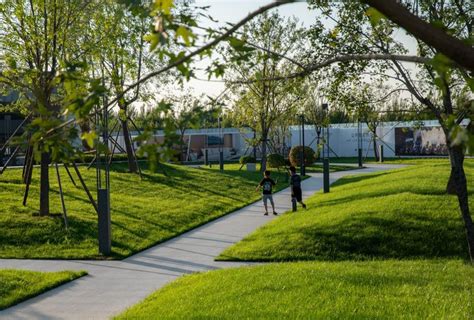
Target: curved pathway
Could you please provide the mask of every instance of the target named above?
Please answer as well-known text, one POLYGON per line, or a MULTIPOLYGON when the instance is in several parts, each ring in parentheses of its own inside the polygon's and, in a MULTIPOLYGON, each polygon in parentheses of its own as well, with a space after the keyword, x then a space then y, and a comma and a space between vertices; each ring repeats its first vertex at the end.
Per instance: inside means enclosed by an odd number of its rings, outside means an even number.
MULTIPOLYGON (((251 263, 217 262, 213 260, 227 247, 239 241, 257 228, 274 218, 274 215, 263 216, 263 204, 259 201, 165 242, 120 261, 41 260, 0 259, 0 268, 24 269, 41 271, 86 270, 88 275, 59 287, 0 312, 0 319, 107 319, 140 301, 157 289, 180 276, 191 273, 243 265, 251 263)), ((331 183, 344 176, 390 169, 401 167, 397 165, 370 165, 363 169, 331 173, 331 183)), ((310 174, 312 178, 306 179, 303 183, 303 197, 308 197, 322 188, 322 174, 310 174)), ((290 192, 288 188, 275 194, 274 198, 278 213, 290 210, 290 192)))

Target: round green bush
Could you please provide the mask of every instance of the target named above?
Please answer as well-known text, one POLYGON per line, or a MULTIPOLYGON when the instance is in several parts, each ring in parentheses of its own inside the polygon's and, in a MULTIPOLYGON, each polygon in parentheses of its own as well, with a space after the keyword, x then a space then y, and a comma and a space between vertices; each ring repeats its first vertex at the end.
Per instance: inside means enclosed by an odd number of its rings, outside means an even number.
POLYGON ((279 154, 273 153, 275 154, 269 154, 267 157, 267 166, 270 167, 275 168, 279 168, 285 166, 285 160, 283 156, 279 154))
MULTIPOLYGON (((291 149, 289 155, 289 159, 292 166, 301 166, 301 152, 303 147, 301 146, 296 146, 292 148, 291 149)), ((305 166, 308 166, 312 164, 316 161, 316 155, 313 149, 305 145, 304 150, 304 162, 305 166)))
POLYGON ((241 158, 240 156, 239 163, 241 164, 252 163, 256 163, 256 159, 252 156, 242 156, 241 158))

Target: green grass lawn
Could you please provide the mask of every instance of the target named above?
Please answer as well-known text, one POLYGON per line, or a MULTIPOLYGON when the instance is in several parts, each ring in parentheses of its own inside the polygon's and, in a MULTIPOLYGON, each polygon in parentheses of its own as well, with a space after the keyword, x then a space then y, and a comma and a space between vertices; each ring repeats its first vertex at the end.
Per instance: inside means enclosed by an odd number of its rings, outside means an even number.
MULTIPOLYGON (((173 165, 164 165, 157 174, 144 170, 142 182, 138 175, 125 173, 125 164, 112 166, 111 179, 112 254, 116 258, 122 258, 184 232, 255 201, 261 196, 254 188, 262 175, 258 172, 250 172, 227 169, 223 173, 208 169, 197 169, 173 165), (163 175, 163 167, 167 175, 163 175)), ((97 216, 83 189, 79 187, 74 187, 63 168, 60 167, 69 221, 69 230, 65 231, 61 214, 61 208, 55 171, 50 170, 51 184, 51 205, 53 216, 39 217, 35 215, 39 207, 39 169, 35 168, 27 207, 22 206, 24 186, 21 182, 21 169, 9 169, 0 176, 0 244, 0 258, 98 258, 97 229, 97 216)), ((81 171, 95 198, 95 169, 86 170, 83 166, 81 171)), ((285 176, 275 173, 275 177, 283 181, 285 176)), ((287 184, 279 183, 276 190, 284 188, 287 184)))
POLYGON ((116 318, 120 319, 401 319, 471 319, 474 315, 474 268, 466 265, 461 261, 400 261, 388 260, 365 262, 316 262, 276 263, 260 266, 215 271, 183 277, 156 292, 116 318))
POLYGON ((0 271, 0 310, 4 309, 27 299, 33 297, 62 284, 73 280, 86 274, 86 272, 74 272, 70 271, 52 272, 41 272, 4 269, 0 271))
MULTIPOLYGON (((334 185, 330 194, 319 193, 308 200, 310 209, 282 215, 221 254, 221 260, 245 260, 274 262, 264 265, 222 270, 185 276, 159 290, 140 303, 120 315, 118 319, 143 319, 147 318, 172 319, 348 319, 474 319, 474 267, 467 262, 466 241, 456 198, 445 194, 444 189, 449 173, 449 163, 445 160, 436 160, 396 170, 343 178, 334 185)), ((474 161, 468 159, 466 163, 472 207, 474 192, 474 161)))
MULTIPOLYGON (((463 224, 460 217, 457 198, 445 194, 445 187, 449 174, 449 166, 447 162, 437 161, 432 165, 423 164, 385 172, 342 178, 334 184, 330 194, 318 193, 307 201, 309 210, 286 214, 265 225, 239 243, 225 250, 220 256, 220 260, 281 261, 310 260, 346 260, 431 258, 436 257, 467 258, 467 250, 463 224)), ((474 206, 474 161, 467 161, 465 167, 468 176, 471 208, 474 206)))

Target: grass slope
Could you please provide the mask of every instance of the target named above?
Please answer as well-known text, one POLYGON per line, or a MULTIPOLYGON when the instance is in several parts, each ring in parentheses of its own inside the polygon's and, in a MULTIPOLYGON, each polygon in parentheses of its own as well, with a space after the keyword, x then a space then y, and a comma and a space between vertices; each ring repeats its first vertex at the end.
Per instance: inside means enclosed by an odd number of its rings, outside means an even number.
POLYGON ((270 264, 261 266, 222 270, 182 277, 153 294, 140 303, 120 315, 116 319, 349 319, 397 319, 401 318, 422 319, 470 319, 474 314, 474 268, 465 265, 460 261, 395 261, 390 260, 366 262, 307 262, 270 264))
MULTIPOLYGON (((317 194, 308 201, 311 209, 304 212, 286 214, 274 220, 222 254, 221 259, 262 261, 327 260, 274 263, 265 265, 215 271, 183 277, 156 292, 140 303, 120 315, 118 319, 354 319, 474 319, 474 267, 464 262, 467 252, 464 234, 455 197, 444 195, 444 188, 449 172, 447 161, 436 161, 398 170, 344 178, 335 185, 330 194, 317 194)), ((473 195, 474 162, 466 162, 471 200, 473 195)))
MULTIPOLYGON (((169 165, 162 166, 158 174, 144 170, 142 182, 137 175, 125 173, 125 165, 114 165, 111 175, 112 254, 116 258, 122 258, 195 227, 257 200, 261 195, 255 191, 255 186, 261 178, 261 173, 225 169, 223 173, 207 169, 195 169, 181 166, 169 165), (162 173, 165 169, 167 176, 162 173)), ((97 216, 77 178, 78 187, 74 187, 63 168, 60 167, 70 228, 66 232, 63 225, 56 173, 50 170, 51 188, 51 206, 54 216, 44 217, 34 216, 39 207, 39 169, 35 168, 28 202, 26 208, 21 205, 25 186, 21 183, 21 170, 17 169, 8 170, 0 176, 0 238, 0 258, 98 258, 97 231, 97 216)), ((87 170, 82 166, 81 171, 95 198, 95 169, 87 170)), ((282 182, 277 185, 277 190, 288 186, 282 182)), ((280 174, 280 181, 285 180, 280 174)))
MULTIPOLYGON (((447 196, 444 191, 449 174, 449 164, 445 161, 437 161, 432 164, 423 164, 396 170, 368 175, 345 177, 334 184, 330 194, 319 193, 308 200, 309 211, 285 214, 262 227, 242 241, 224 251, 218 259, 225 260, 275 261, 316 260, 357 260, 394 258, 401 259, 447 257, 468 258, 463 224, 461 220, 456 196, 447 196)), ((465 167, 468 176, 471 208, 474 204, 474 161, 467 161, 465 167)))
POLYGON ((86 272, 74 272, 70 271, 52 272, 41 272, 5 269, 0 271, 0 310, 4 309, 27 299, 33 297, 62 284, 73 280, 86 274, 86 272))

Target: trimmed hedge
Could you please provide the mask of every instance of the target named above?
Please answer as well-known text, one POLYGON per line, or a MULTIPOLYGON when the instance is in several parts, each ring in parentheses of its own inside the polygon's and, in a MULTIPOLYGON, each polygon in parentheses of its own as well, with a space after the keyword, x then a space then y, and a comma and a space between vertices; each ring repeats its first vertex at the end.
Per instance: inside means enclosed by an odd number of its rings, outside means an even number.
POLYGON ((243 164, 250 163, 256 163, 256 159, 252 156, 242 156, 241 158, 240 156, 239 163, 243 165, 243 164))
POLYGON ((269 154, 267 157, 267 165, 268 167, 277 168, 284 167, 286 164, 284 157, 282 155, 278 154, 274 153, 276 154, 269 154))
MULTIPOLYGON (((289 160, 292 166, 301 166, 302 160, 301 158, 302 146, 296 146, 292 148, 291 149, 289 155, 289 160)), ((316 156, 315 151, 311 148, 305 145, 304 150, 304 162, 305 166, 308 166, 312 164, 316 161, 316 156)))

